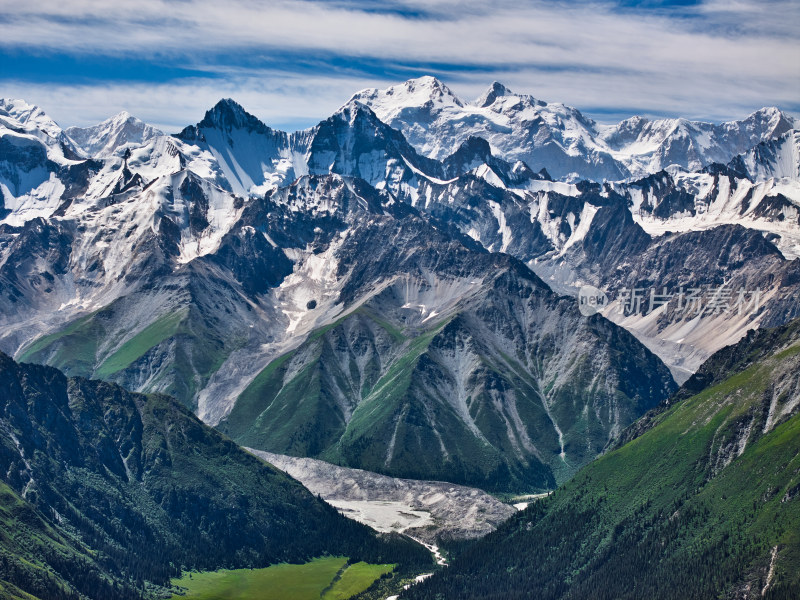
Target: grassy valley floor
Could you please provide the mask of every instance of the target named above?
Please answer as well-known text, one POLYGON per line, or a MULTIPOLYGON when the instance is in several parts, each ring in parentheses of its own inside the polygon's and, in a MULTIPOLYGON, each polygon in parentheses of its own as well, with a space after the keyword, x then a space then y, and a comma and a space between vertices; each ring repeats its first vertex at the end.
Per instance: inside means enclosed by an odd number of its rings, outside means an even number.
POLYGON ((317 559, 305 564, 280 564, 261 569, 243 569, 188 573, 171 583, 181 591, 172 596, 172 600, 318 600, 345 600, 362 592, 371 586, 374 581, 393 570, 395 565, 374 565, 361 562, 349 565, 347 557, 326 557, 317 559))

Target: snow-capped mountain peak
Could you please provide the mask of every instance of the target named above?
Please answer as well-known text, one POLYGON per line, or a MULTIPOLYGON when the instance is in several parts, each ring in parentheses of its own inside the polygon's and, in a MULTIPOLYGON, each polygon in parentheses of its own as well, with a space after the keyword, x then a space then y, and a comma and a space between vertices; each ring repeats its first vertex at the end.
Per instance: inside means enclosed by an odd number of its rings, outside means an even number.
POLYGON ((495 81, 490 86, 482 95, 473 102, 474 105, 483 108, 490 106, 498 99, 496 98, 514 94, 509 89, 499 82, 495 81))
POLYGON ((123 121, 127 121, 135 118, 126 110, 122 110, 115 115, 106 121, 114 121, 118 122, 123 121))
POLYGON ((618 159, 626 163, 631 172, 638 175, 655 172, 672 164, 691 169, 699 169, 712 163, 725 164, 738 154, 746 151, 759 143, 777 138, 795 127, 795 120, 775 107, 758 109, 742 120, 725 122, 717 125, 707 122, 693 121, 683 118, 664 118, 651 120, 643 117, 632 117, 612 126, 600 127, 598 139, 617 155, 618 159))
POLYGON ((63 133, 61 127, 38 106, 30 104, 21 99, 12 99, 0 98, 0 126, 4 126, 17 132, 33 136, 48 144, 60 139, 63 133))
POLYGON ((352 126, 360 119, 364 119, 368 121, 375 121, 379 120, 373 111, 365 104, 357 100, 352 100, 341 107, 332 115, 331 119, 336 120, 340 120, 348 123, 352 126))
POLYGON ((65 132, 77 149, 87 157, 104 158, 112 156, 122 147, 138 146, 163 133, 124 110, 95 126, 82 128, 78 127, 70 127, 65 132))
MULTIPOLYGON (((487 109, 500 114, 511 115, 524 112, 529 120, 535 120, 539 115, 539 109, 549 106, 558 110, 563 113, 571 111, 579 115, 578 110, 559 104, 549 104, 528 94, 517 94, 501 83, 495 81, 483 94, 468 105, 480 109, 487 109)), ((580 121, 586 120, 581 116, 580 121)))
POLYGON ((741 120, 718 124, 671 118, 651 119, 635 116, 614 125, 599 125, 576 109, 565 104, 544 102, 529 95, 512 92, 500 82, 494 82, 476 101, 465 103, 434 78, 419 78, 382 90, 364 90, 352 98, 368 105, 384 122, 401 131, 412 145, 423 155, 441 160, 453 153, 472 135, 488 140, 496 155, 508 161, 522 160, 536 172, 543 167, 557 179, 568 181, 588 178, 596 181, 638 178, 676 164, 684 168, 699 169, 712 163, 726 164, 735 156, 764 141, 774 139, 796 127, 796 120, 775 108, 763 108, 741 120))
MULTIPOLYGON (((767 139, 773 139, 778 137, 790 130, 800 128, 800 122, 796 119, 773 106, 774 107, 764 107, 752 113, 741 122, 744 126, 747 132, 752 135, 757 135, 762 132, 767 132, 767 139)), ((734 130, 737 126, 738 122, 735 121, 723 123, 722 127, 734 130)), ((764 141, 763 136, 759 141, 764 141)))
POLYGON ((225 130, 238 129, 245 129, 256 132, 265 132, 271 130, 262 121, 247 111, 238 103, 232 99, 228 98, 223 98, 216 105, 206 112, 204 119, 198 125, 199 128, 208 128, 213 127, 225 130))
POLYGON ((221 100, 205 113, 204 118, 196 125, 186 127, 175 137, 211 152, 225 176, 227 186, 237 195, 261 194, 279 182, 294 180, 296 164, 290 147, 289 136, 284 132, 272 129, 230 98, 221 100))
POLYGON ((452 102, 458 105, 463 105, 463 103, 448 87, 435 77, 428 76, 418 78, 409 80, 402 84, 404 91, 408 94, 413 94, 419 98, 427 98, 435 102, 452 102))
POLYGON ((788 179, 800 183, 800 131, 796 129, 787 132, 776 139, 763 142, 754 147, 747 152, 736 157, 728 166, 736 172, 742 173, 755 182, 762 182, 772 178, 779 179, 788 179))
POLYGON ((381 90, 374 88, 365 89, 353 95, 348 103, 355 101, 360 102, 368 106, 381 117, 385 114, 395 115, 415 109, 419 111, 429 111, 451 106, 463 108, 466 104, 440 81, 434 77, 424 76, 381 90))
POLYGON ((497 81, 475 102, 465 103, 432 78, 423 78, 382 90, 367 90, 353 97, 369 106, 384 122, 401 131, 412 145, 425 156, 441 160, 453 153, 471 136, 482 137, 488 141, 497 155, 508 161, 523 160, 535 171, 544 167, 557 178, 622 179, 628 172, 615 162, 603 145, 595 142, 597 134, 592 121, 584 117, 575 109, 559 104, 548 104, 528 95, 514 93, 497 81), (447 93, 436 94, 436 89, 444 89, 447 93))
POLYGON ((72 143, 59 126, 39 107, 20 100, 0 99, 0 215, 12 214, 8 216, 12 221, 21 222, 52 212, 58 204, 64 185, 56 175, 59 170, 74 166, 78 157, 72 143))

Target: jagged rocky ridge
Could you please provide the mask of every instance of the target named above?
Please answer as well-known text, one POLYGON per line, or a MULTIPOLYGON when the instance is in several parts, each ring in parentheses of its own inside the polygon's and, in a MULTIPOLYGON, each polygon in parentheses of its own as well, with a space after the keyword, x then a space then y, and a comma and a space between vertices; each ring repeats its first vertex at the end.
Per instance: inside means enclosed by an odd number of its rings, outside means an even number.
POLYGON ((734 300, 740 291, 759 292, 758 308, 740 315, 738 310, 708 314, 693 322, 695 315, 664 315, 670 308, 632 315, 619 315, 620 302, 612 302, 603 314, 626 327, 670 365, 681 382, 715 350, 740 338, 749 327, 783 323, 797 315, 797 261, 800 244, 800 185, 798 181, 798 146, 796 132, 788 132, 760 151, 738 157, 728 165, 713 165, 693 174, 674 167, 634 181, 600 184, 583 181, 575 184, 548 181, 547 173, 514 181, 514 172, 527 172, 491 155, 489 144, 471 137, 453 156, 482 157, 458 161, 472 169, 447 181, 422 181, 410 203, 454 227, 489 250, 511 253, 524 261, 554 289, 573 294, 581 285, 590 284, 606 290, 613 301, 625 289, 639 288, 646 301, 651 290, 676 292, 693 288, 715 289, 722 285, 734 300), (748 160, 755 175, 749 175, 743 164, 748 160))
POLYGON ((477 99, 470 102, 459 98, 443 83, 432 77, 421 77, 383 90, 367 89, 356 94, 351 98, 372 108, 380 119, 404 133, 408 140, 424 155, 442 160, 471 136, 487 139, 502 158, 513 161, 520 160, 537 169, 544 167, 556 179, 610 181, 641 177, 672 165, 695 170, 713 163, 725 163, 762 142, 768 142, 798 127, 793 117, 775 108, 764 108, 753 113, 745 119, 717 125, 680 119, 649 119, 636 116, 614 125, 599 125, 574 108, 558 103, 548 103, 527 94, 517 94, 496 81, 477 99))
MULTIPOLYGON (((73 373, 111 379, 140 390, 161 390, 175 395, 211 424, 223 420, 265 367, 282 357, 311 356, 306 366, 326 364, 313 357, 316 345, 350 327, 359 336, 384 335, 363 316, 370 310, 399 334, 378 348, 389 353, 370 377, 377 377, 415 341, 424 344, 444 315, 473 308, 498 291, 489 285, 459 288, 453 272, 477 261, 482 282, 497 265, 480 256, 486 251, 512 253, 557 290, 570 293, 583 282, 605 287, 731 283, 765 288, 765 302, 758 313, 691 320, 666 318, 669 306, 651 315, 618 318, 612 306, 604 313, 632 331, 671 366, 676 376, 684 379, 709 353, 759 324, 784 322, 795 314, 797 215, 795 136, 786 131, 770 148, 695 174, 672 168, 638 181, 605 184, 553 182, 548 169, 502 158, 493 142, 470 136, 442 162, 423 155, 361 102, 353 101, 315 128, 291 134, 272 130, 229 99, 211 109, 202 122, 174 137, 145 134, 102 157, 84 159, 85 150, 35 107, 4 100, 0 181, 6 215, 0 225, 1 323, 0 345, 17 356, 51 364, 73 373), (427 295, 416 308, 383 301, 404 280, 427 295), (404 333, 401 314, 417 310, 415 329, 404 333), (461 266, 450 264, 451 245, 465 255, 461 266), (394 250, 385 246, 390 239, 417 241, 394 250), (368 269, 371 259, 386 253, 381 269, 368 269), (692 269, 682 268, 689 255, 695 256, 692 269)), ((630 411, 613 418, 597 417, 602 429, 570 436, 559 424, 570 469, 582 463, 615 431, 644 409, 632 391, 630 411), (590 450, 569 457, 582 438, 590 450)), ((360 374, 332 384, 326 405, 344 415, 322 421, 337 424, 315 450, 345 461, 342 448, 323 448, 373 380, 360 374)), ((490 372, 508 371, 506 340, 485 339, 486 310, 477 321, 454 323, 491 350, 490 372)), ((512 418, 507 441, 494 442, 493 458, 471 474, 490 474, 512 447, 513 463, 528 452, 512 418)), ((387 469, 387 456, 373 450, 350 455, 387 469)), ((509 319, 524 303, 516 301, 493 319, 509 319)), ((520 264, 510 271, 521 281, 534 281, 520 264)), ((536 384, 546 399, 549 382, 539 378, 536 384)), ((435 99, 428 80, 415 84, 435 99)), ((447 444, 428 468, 451 452, 447 444)), ((574 415, 565 418, 574 425, 584 421, 574 415)), ((618 387, 609 373, 609 393, 618 387)), ((424 389, 426 403, 437 395, 424 389)), ((757 134, 767 138, 780 127, 757 134)))
MULTIPOLYGON (((447 479, 501 489, 549 488, 594 456, 613 434, 670 392, 671 379, 655 357, 640 348, 635 340, 599 322, 586 326, 571 300, 558 299, 528 269, 512 260, 466 247, 434 228, 404 204, 358 180, 309 176, 242 209, 241 221, 224 236, 218 251, 170 272, 167 267, 178 251, 172 228, 159 229, 156 254, 145 254, 135 290, 28 347, 23 356, 61 366, 73 373, 107 377, 141 389, 163 389, 188 400, 196 397, 198 414, 214 424, 234 410, 221 427, 239 441, 268 450, 316 456, 397 475, 447 479), (337 318, 344 323, 345 340, 371 333, 384 336, 368 370, 343 383, 335 378, 315 384, 314 370, 296 362, 286 366, 313 374, 309 401, 320 404, 314 410, 294 411, 295 393, 281 396, 295 416, 270 422, 270 414, 254 423, 257 414, 279 407, 255 382, 247 389, 217 392, 234 383, 244 387, 238 373, 252 368, 245 384, 271 360, 286 361, 285 351, 303 342, 293 354, 317 364, 313 348, 317 328, 337 318), (291 262, 277 247, 296 248, 304 267, 290 274, 291 262), (386 385, 398 369, 403 378, 416 377, 408 390, 386 385), (366 417, 360 396, 382 407, 381 415, 366 417), (440 377, 463 386, 463 395, 452 399, 440 377), (135 317, 142 319, 141 329, 126 340, 125 333, 135 317), (105 343, 109 349, 102 361, 95 358, 105 343), (211 383, 197 396, 196 381, 211 383), (622 370, 642 373, 634 379, 623 375, 622 370), (350 324, 365 318, 364 331, 350 324), (254 300, 242 305, 241 293, 254 300)), ((346 375, 365 359, 361 347, 353 356, 333 353, 333 364, 319 363, 323 371, 344 360, 346 375)), ((43 234, 31 226, 18 240, 43 234)), ((286 376, 287 390, 304 381, 286 376)))

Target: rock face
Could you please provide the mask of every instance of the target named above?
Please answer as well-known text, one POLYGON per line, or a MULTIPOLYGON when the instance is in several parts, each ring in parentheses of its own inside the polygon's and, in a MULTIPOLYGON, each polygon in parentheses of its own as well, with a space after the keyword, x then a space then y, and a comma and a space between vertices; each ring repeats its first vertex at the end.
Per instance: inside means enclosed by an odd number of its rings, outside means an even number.
MULTIPOLYGON (((618 154, 590 141, 592 124, 576 111, 517 96, 497 84, 475 106, 462 102, 437 81, 425 79, 396 90, 394 104, 411 124, 409 105, 436 116, 443 128, 464 110, 490 118, 485 140, 468 127, 453 141, 424 119, 401 131, 380 120, 387 93, 361 94, 314 128, 292 134, 273 130, 231 100, 223 100, 177 136, 164 136, 122 116, 73 139, 37 108, 15 100, 0 104, 0 347, 19 358, 59 367, 69 374, 108 379, 138 390, 166 392, 241 441, 273 452, 307 455, 405 477, 436 478, 506 490, 549 489, 597 454, 617 432, 672 391, 671 379, 653 352, 683 381, 713 351, 763 324, 780 324, 797 314, 799 234, 796 138, 788 119, 770 110, 740 126, 718 126, 732 144, 758 143, 733 161, 690 172, 674 166, 638 179, 606 183, 553 181, 563 175, 503 152, 493 124, 509 122, 532 139, 529 148, 504 129, 505 143, 559 156, 583 169, 622 169, 618 154), (699 315, 679 314, 674 304, 635 314, 619 313, 621 289, 720 287, 760 292, 760 303, 751 310, 699 315), (600 317, 585 318, 571 298, 584 283, 606 290, 611 299, 600 317), (440 136, 438 151, 419 152, 419 141, 440 136), (649 351, 609 319, 634 333, 649 351)), ((621 147, 648 129, 634 125, 613 143, 621 147)))
MULTIPOLYGON (((764 324, 777 325, 798 315, 797 258, 800 246, 800 182, 790 178, 751 181, 732 166, 719 165, 701 172, 663 171, 640 180, 603 185, 586 182, 576 185, 538 180, 506 184, 487 163, 447 183, 422 182, 418 196, 425 199, 424 211, 451 225, 492 252, 505 252, 520 258, 552 288, 566 294, 575 294, 584 283, 606 290, 611 300, 602 314, 627 328, 670 366, 676 378, 683 382, 712 352, 739 339, 749 329, 764 324), (738 310, 707 314, 695 321, 696 314, 679 315, 668 307, 621 315, 621 291, 637 289, 643 295, 670 293, 701 287, 706 295, 723 284, 735 302, 739 291, 759 292, 759 307, 740 315, 738 310)), ((783 143, 782 160, 791 160, 791 146, 783 143)), ((767 170, 776 161, 761 161, 767 170)))
POLYGON ((252 453, 274 465, 302 483, 308 489, 349 516, 367 524, 378 530, 403 532, 429 544, 437 544, 442 540, 460 540, 480 537, 496 529, 498 525, 516 512, 514 508, 477 489, 440 482, 392 478, 367 471, 336 466, 319 460, 281 455, 250 449, 252 453))

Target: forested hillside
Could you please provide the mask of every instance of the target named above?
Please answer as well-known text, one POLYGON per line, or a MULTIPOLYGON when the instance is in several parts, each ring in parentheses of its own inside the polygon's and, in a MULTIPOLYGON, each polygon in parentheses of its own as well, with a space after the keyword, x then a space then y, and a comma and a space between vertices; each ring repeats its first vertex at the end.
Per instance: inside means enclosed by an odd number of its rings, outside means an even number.
POLYGON ((429 562, 429 552, 408 540, 380 537, 367 527, 345 518, 285 474, 243 450, 199 420, 168 396, 133 394, 116 385, 65 376, 53 368, 15 363, 0 353, 0 470, 4 482, 0 488, 0 584, 4 594, 28 599, 22 591, 39 598, 136 598, 150 596, 154 585, 165 585, 182 570, 265 566, 271 563, 304 561, 315 556, 333 554, 380 563, 429 562))

